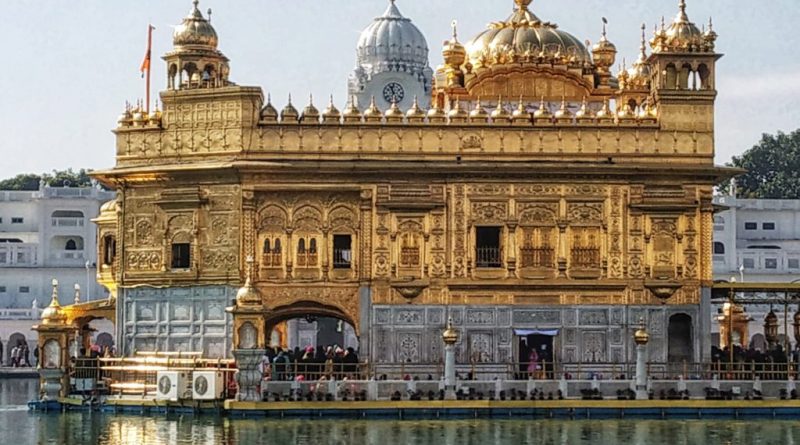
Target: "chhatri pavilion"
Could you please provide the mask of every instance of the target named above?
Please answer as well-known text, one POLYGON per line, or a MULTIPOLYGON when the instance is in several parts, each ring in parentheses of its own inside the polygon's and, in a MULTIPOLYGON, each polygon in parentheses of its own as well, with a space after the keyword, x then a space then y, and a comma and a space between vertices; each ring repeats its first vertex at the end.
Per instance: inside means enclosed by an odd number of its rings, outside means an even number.
POLYGON ((659 25, 648 41, 643 32, 640 53, 631 66, 616 72, 617 51, 604 30, 593 46, 536 14, 530 0, 489 7, 495 14, 512 13, 462 41, 456 30, 442 48, 443 64, 432 70, 425 37, 393 1, 359 37, 356 70, 341 75, 350 92, 346 104, 274 103, 260 87, 239 85, 209 20, 201 13, 197 1, 174 33, 174 48, 162 57, 168 68, 161 110, 126 109, 116 128, 116 166, 93 175, 119 194, 99 216, 100 281, 112 291, 118 351, 201 351, 206 357, 231 357, 238 350, 260 350, 271 344, 289 320, 323 318, 342 319, 357 340, 360 357, 372 363, 442 363, 442 335, 449 317, 460 334, 455 346, 457 362, 477 365, 526 361, 531 348, 560 363, 631 363, 636 353, 632 335, 642 318, 650 334, 649 361, 655 363, 707 360, 711 347, 709 301, 712 282, 712 187, 737 172, 715 166, 716 35, 710 23, 701 30, 689 17, 683 0, 673 21, 659 25))

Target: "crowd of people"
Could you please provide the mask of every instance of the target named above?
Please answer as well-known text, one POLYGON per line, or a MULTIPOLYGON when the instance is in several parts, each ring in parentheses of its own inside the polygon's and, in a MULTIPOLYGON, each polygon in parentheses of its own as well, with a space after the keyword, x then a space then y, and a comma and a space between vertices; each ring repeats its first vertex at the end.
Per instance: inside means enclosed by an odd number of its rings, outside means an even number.
POLYGON ((788 354, 782 345, 776 345, 768 351, 762 351, 751 344, 747 350, 738 345, 734 345, 733 350, 728 347, 722 348, 712 347, 712 361, 718 369, 745 372, 756 375, 763 379, 773 379, 784 378, 790 369, 789 363, 798 363, 800 359, 800 350, 796 349, 788 354))
POLYGON ((308 346, 304 349, 297 347, 293 349, 287 349, 268 347, 262 359, 262 373, 265 380, 280 381, 296 380, 300 381, 307 380, 339 379, 347 378, 351 379, 358 378, 360 373, 359 366, 359 360, 357 352, 351 346, 345 349, 336 345, 324 346, 308 346))

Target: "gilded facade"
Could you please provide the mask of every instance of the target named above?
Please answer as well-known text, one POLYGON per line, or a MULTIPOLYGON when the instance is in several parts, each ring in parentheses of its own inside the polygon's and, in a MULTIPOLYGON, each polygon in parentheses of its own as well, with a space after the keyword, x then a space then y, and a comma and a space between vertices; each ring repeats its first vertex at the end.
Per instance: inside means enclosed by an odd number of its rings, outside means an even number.
POLYGON ((415 102, 408 108, 359 106, 351 100, 341 111, 331 102, 321 111, 311 102, 299 109, 290 101, 280 112, 259 88, 233 84, 228 60, 218 49, 218 35, 196 7, 175 31, 175 49, 163 57, 168 65, 167 89, 161 93, 162 109, 147 115, 140 109, 126 109, 117 127, 116 166, 95 176, 120 192, 115 205, 106 206, 99 221, 102 249, 113 241, 116 254, 102 270, 101 281, 116 289, 119 342, 125 352, 146 348, 202 350, 209 355, 228 355, 232 349, 263 348, 275 323, 307 314, 338 317, 355 326, 363 356, 374 362, 441 362, 441 333, 448 315, 462 332, 457 349, 459 362, 493 363, 520 359, 520 339, 532 331, 554 330, 554 359, 566 362, 621 362, 634 357, 630 334, 643 316, 652 335, 650 360, 699 360, 708 348, 708 315, 701 312, 712 278, 712 186, 732 173, 714 166, 715 34, 710 26, 703 32, 689 20, 683 0, 674 22, 656 28, 649 55, 643 37, 640 57, 632 67, 612 75, 617 52, 605 31, 593 47, 532 13, 529 0, 515 0, 512 14, 462 45, 455 30, 443 48, 444 64, 436 69, 428 111, 415 102))

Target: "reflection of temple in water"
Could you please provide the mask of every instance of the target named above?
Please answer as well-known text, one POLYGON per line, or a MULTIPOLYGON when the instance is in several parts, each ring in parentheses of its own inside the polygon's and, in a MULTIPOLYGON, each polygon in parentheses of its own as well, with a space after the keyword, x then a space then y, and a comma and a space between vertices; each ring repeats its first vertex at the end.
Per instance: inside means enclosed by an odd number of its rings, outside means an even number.
POLYGON ((648 357, 654 362, 699 361, 709 348, 709 315, 701 304, 711 284, 712 186, 731 173, 714 165, 715 34, 710 25, 704 32, 689 20, 683 0, 674 22, 658 28, 631 68, 612 75, 617 50, 604 32, 593 46, 533 14, 529 0, 516 0, 511 15, 462 44, 455 32, 442 48, 444 62, 426 82, 427 47, 393 2, 360 39, 359 54, 396 77, 359 76, 380 94, 370 104, 350 102, 340 111, 332 102, 321 112, 311 101, 298 109, 290 102, 279 112, 260 88, 233 84, 228 60, 218 49, 218 34, 196 6, 174 33, 174 48, 163 57, 168 67, 167 87, 160 96, 163 109, 147 114, 140 108, 125 110, 118 123, 115 168, 94 174, 101 182, 120 191, 116 203, 105 207, 98 222, 101 250, 115 246, 99 277, 115 294, 120 350, 197 350, 211 357, 229 355, 232 349, 286 342, 289 326, 298 326, 298 347, 313 340, 299 328, 327 317, 345 321, 359 341, 360 355, 374 363, 441 362, 441 333, 449 316, 462 333, 456 348, 459 363, 518 361, 524 332, 549 331, 553 361, 615 363, 633 360, 632 327, 643 318, 652 336, 648 357), (430 94, 431 108, 427 111, 404 94, 417 88, 430 94))

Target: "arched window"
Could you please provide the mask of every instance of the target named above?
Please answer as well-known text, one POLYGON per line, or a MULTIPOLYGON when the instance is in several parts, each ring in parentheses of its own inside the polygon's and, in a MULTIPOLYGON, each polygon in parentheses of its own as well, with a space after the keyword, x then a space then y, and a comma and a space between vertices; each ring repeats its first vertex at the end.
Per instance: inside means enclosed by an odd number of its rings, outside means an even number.
POLYGON ((309 253, 311 254, 315 254, 317 251, 317 243, 315 238, 311 238, 309 246, 309 253))
POLYGON ((298 254, 305 254, 306 250, 306 246, 305 239, 301 238, 298 242, 298 250, 297 248, 298 254))
POLYGON ((270 239, 268 238, 266 239, 265 239, 263 247, 263 253, 265 254, 269 254, 271 251, 270 243, 270 239))
POLYGON ((725 254, 725 245, 721 242, 714 242, 714 254, 717 255, 721 255, 725 254))
POLYGON ((109 235, 104 238, 103 245, 104 249, 103 254, 103 265, 109 266, 113 265, 115 257, 116 251, 116 244, 115 237, 109 235))
POLYGON ((274 247, 273 252, 276 253, 281 253, 281 240, 278 238, 277 237, 274 241, 274 247))
POLYGON ((77 245, 74 239, 68 239, 65 245, 65 250, 72 251, 77 250, 77 245))

